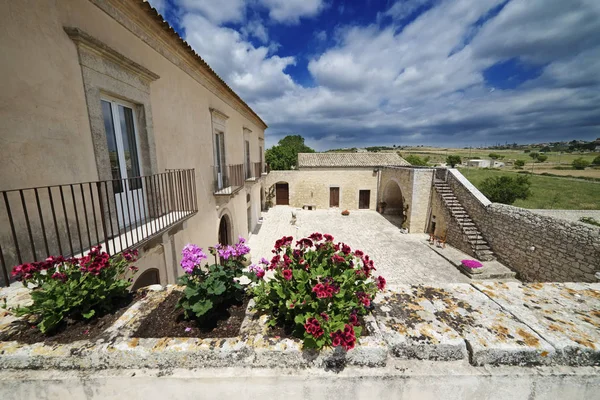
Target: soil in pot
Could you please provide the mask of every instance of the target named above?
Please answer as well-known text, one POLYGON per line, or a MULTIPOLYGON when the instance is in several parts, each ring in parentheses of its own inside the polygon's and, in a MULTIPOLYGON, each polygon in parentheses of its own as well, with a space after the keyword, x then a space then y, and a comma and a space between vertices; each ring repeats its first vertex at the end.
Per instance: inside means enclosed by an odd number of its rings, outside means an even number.
POLYGON ((143 320, 140 326, 133 336, 143 338, 183 337, 202 338, 228 338, 238 336, 241 325, 244 318, 249 299, 246 299, 242 302, 225 305, 218 310, 212 319, 201 323, 195 320, 186 320, 182 308, 174 309, 182 294, 180 292, 174 291, 155 309, 143 320))
MULTIPOLYGON (((290 327, 285 327, 278 324, 268 329, 268 336, 270 337, 286 339, 293 339, 296 337, 292 333, 294 328, 290 327)), ((370 336, 369 330, 364 321, 363 316, 359 316, 358 318, 360 325, 363 329, 360 337, 365 337, 370 336)))
POLYGON ((54 331, 47 334, 42 333, 36 326, 26 321, 21 320, 13 323, 14 328, 7 332, 0 333, 0 341, 17 341, 23 343, 30 344, 42 342, 49 344, 64 344, 73 342, 79 340, 91 340, 99 338, 103 332, 111 326, 128 308, 134 301, 143 295, 131 294, 129 296, 120 299, 114 304, 113 312, 109 313, 101 314, 89 320, 66 318, 54 331))

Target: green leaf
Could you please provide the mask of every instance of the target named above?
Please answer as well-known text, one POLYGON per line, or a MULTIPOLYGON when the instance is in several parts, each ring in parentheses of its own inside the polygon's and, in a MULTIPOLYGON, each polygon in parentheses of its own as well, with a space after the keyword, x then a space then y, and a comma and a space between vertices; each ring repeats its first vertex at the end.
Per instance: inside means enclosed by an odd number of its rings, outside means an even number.
POLYGON ((96 310, 92 309, 85 313, 82 313, 82 315, 85 319, 89 319, 93 316, 95 315, 95 311, 96 310))
POLYGON ((207 299, 199 302, 193 305, 191 309, 197 317, 201 317, 202 316, 212 309, 213 305, 212 301, 207 299))

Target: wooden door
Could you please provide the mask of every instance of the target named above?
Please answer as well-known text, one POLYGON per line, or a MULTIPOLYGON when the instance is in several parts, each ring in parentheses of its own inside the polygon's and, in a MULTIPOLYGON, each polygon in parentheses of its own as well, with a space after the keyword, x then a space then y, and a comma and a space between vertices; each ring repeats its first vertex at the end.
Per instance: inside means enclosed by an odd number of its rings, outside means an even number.
POLYGON ((289 205, 289 188, 288 183, 277 183, 276 186, 276 204, 279 205, 289 205))
POLYGON ((370 207, 370 190, 360 190, 359 193, 359 209, 369 209, 370 207))
POLYGON ((330 207, 339 207, 339 194, 340 190, 339 187, 331 187, 330 190, 330 207))

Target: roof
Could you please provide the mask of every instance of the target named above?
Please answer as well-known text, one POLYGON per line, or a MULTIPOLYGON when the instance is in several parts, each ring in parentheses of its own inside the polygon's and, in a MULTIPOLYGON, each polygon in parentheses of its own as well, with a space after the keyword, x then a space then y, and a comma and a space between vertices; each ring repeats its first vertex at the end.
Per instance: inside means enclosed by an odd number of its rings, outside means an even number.
POLYGON ((368 167, 391 166, 402 166, 410 164, 396 153, 367 153, 298 153, 298 168, 323 167, 368 167))
POLYGON ((217 80, 223 87, 228 92, 237 100, 255 117, 264 125, 265 130, 268 126, 260 117, 247 103, 243 101, 239 95, 225 83, 225 82, 192 48, 174 29, 156 9, 151 6, 147 0, 135 0, 136 3, 155 20, 160 27, 176 39, 180 47, 195 58, 201 68, 205 70, 217 80))

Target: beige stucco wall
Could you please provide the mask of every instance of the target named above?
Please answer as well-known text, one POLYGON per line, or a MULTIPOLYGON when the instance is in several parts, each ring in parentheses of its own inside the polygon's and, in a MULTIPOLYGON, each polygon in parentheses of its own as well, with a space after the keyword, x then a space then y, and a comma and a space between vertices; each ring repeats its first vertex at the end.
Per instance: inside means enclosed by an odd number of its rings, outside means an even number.
MULTIPOLYGON (((378 173, 374 173, 372 168, 364 169, 338 169, 334 168, 322 169, 311 169, 288 171, 271 171, 267 177, 265 187, 269 189, 279 182, 287 182, 289 186, 289 195, 290 205, 294 207, 302 207, 306 205, 313 205, 320 209, 329 208, 330 194, 330 187, 340 187, 340 209, 356 210, 359 205, 359 190, 370 190, 370 209, 376 210, 377 188, 378 173)), ((275 198, 272 203, 275 204, 275 198)))
MULTIPOLYGON (((251 162, 259 162, 259 143, 264 143, 264 127, 221 87, 216 87, 205 72, 189 73, 195 67, 181 49, 171 46, 172 38, 161 30, 153 20, 133 2, 114 2, 107 0, 24 0, 0 3, 0 45, 3 50, 3 61, 0 65, 2 84, 0 115, 0 157, 2 164, 0 171, 0 190, 97 180, 98 176, 81 68, 76 45, 66 34, 63 27, 76 27, 159 76, 157 80, 150 83, 151 120, 155 149, 153 170, 148 171, 149 165, 143 165, 143 171, 154 173, 177 168, 195 168, 198 214, 188 221, 185 229, 174 236, 177 261, 182 246, 191 241, 205 248, 216 243, 220 215, 228 213, 233 221, 233 236, 248 236, 246 188, 230 199, 216 199, 213 193, 213 146, 210 107, 227 115, 225 138, 227 164, 240 164, 244 163, 243 128, 251 129, 251 162), (133 18, 123 13, 127 9, 135 14, 133 18)), ((258 220, 260 209, 260 182, 248 186, 252 199, 252 224, 258 220)), ((6 221, 0 221, 2 228, 1 234, 6 235, 6 221)), ((35 229, 40 229, 37 221, 32 221, 35 229)))

